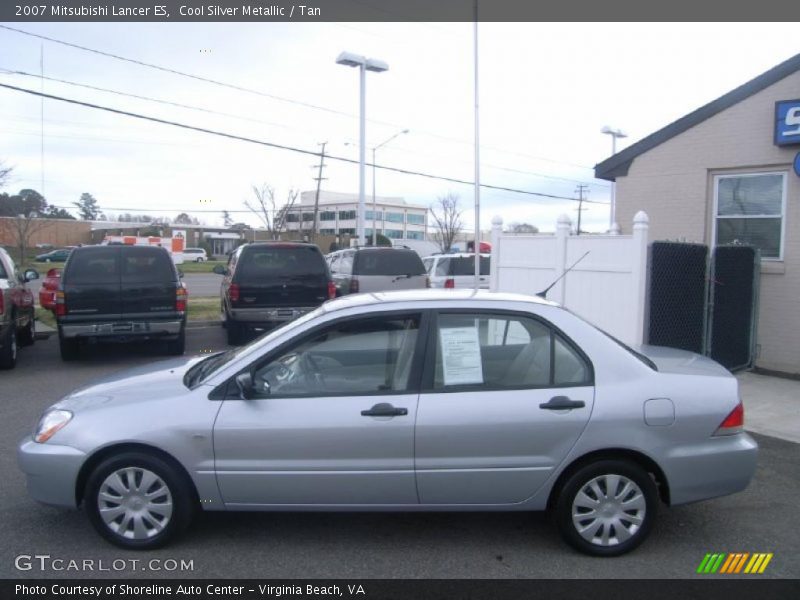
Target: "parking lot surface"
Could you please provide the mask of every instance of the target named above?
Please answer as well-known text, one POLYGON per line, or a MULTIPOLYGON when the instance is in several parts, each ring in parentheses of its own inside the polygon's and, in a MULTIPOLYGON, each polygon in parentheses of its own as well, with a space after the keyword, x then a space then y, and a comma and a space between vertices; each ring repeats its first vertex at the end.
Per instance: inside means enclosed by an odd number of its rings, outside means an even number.
MULTIPOLYGON (((4 538, 0 554, 0 577, 248 577, 281 578, 330 577, 353 578, 627 578, 671 578, 700 577, 694 573, 706 553, 769 552, 775 555, 762 577, 800 577, 796 498, 800 497, 800 445, 764 436, 755 436, 761 447, 758 470, 750 487, 743 493, 693 505, 661 509, 652 534, 642 547, 621 558, 599 559, 579 555, 562 542, 549 518, 543 514, 495 513, 364 514, 360 513, 211 513, 202 515, 184 536, 168 548, 144 553, 125 551, 109 545, 94 532, 83 513, 41 506, 27 496, 23 477, 16 465, 15 444, 32 429, 41 411, 68 392, 104 374, 159 359, 158 345, 95 346, 77 363, 61 363, 56 337, 21 350, 16 370, 0 372, 0 526, 4 538), (191 563, 192 569, 171 571, 172 561, 191 563), (20 555, 51 557, 30 562, 16 560, 20 555), (31 564, 31 570, 19 570, 14 564, 31 564), (68 569, 70 559, 76 561, 79 569, 68 569)), ((187 352, 194 353, 225 348, 224 332, 219 326, 188 330, 187 352)))

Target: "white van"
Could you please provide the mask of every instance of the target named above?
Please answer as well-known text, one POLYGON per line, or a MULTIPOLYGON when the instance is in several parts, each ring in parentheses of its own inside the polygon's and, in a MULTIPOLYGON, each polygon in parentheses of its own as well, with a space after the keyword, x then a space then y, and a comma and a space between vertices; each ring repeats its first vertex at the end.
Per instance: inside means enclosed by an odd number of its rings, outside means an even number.
POLYGON ((209 260, 205 250, 201 248, 185 248, 183 251, 184 256, 184 260, 191 262, 203 262, 209 260))
MULTIPOLYGON (((469 289, 474 288, 474 254, 470 253, 434 254, 424 258, 423 262, 429 277, 432 288, 451 288, 469 289)), ((490 254, 481 254, 480 263, 479 289, 489 289, 490 261, 490 254)))

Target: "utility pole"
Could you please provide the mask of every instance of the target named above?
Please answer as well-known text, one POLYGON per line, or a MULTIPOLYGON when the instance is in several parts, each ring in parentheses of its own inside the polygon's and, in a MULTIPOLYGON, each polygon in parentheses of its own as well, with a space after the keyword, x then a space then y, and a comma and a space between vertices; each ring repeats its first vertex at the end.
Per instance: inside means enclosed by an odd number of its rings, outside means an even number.
POLYGON ((578 211, 577 224, 577 229, 576 234, 579 235, 581 234, 581 220, 582 212, 588 209, 583 208, 584 196, 584 192, 588 190, 588 185, 584 184, 579 184, 576 191, 579 197, 578 199, 579 203, 577 210, 578 211))
MULTIPOLYGON (((322 177, 322 171, 324 167, 325 153, 325 149, 328 142, 323 142, 317 145, 321 145, 320 160, 318 167, 318 175, 314 179, 317 183, 314 206, 311 241, 316 241, 318 217, 319 200, 321 184, 321 180, 328 179, 322 177)), ((303 223, 302 216, 302 208, 301 210, 300 222, 301 228, 301 236, 302 234, 303 223)))

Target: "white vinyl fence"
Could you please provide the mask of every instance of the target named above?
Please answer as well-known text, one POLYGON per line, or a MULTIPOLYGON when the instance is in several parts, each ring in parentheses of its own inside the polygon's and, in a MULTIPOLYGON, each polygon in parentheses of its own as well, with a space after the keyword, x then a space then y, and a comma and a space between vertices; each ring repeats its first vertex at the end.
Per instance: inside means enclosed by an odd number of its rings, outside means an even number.
POLYGON ((571 221, 565 214, 558 218, 555 234, 516 235, 502 232, 503 218, 495 217, 492 222, 491 290, 535 295, 547 288, 561 275, 565 276, 549 290, 546 297, 568 308, 607 332, 630 344, 643 344, 646 292, 646 277, 649 219, 645 212, 641 211, 633 218, 633 235, 571 235, 571 221), (578 264, 565 275, 565 271, 579 260, 578 264))

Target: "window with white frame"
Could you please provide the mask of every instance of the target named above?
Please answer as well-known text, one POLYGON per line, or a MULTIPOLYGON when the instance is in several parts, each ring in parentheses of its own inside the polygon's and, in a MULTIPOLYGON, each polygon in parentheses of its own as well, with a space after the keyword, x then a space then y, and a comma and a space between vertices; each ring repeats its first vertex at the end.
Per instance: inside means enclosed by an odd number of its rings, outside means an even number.
POLYGON ((717 245, 736 243, 753 245, 760 250, 762 259, 782 260, 783 256, 783 226, 786 186, 786 173, 749 173, 747 174, 723 175, 715 176, 715 241, 717 245))

